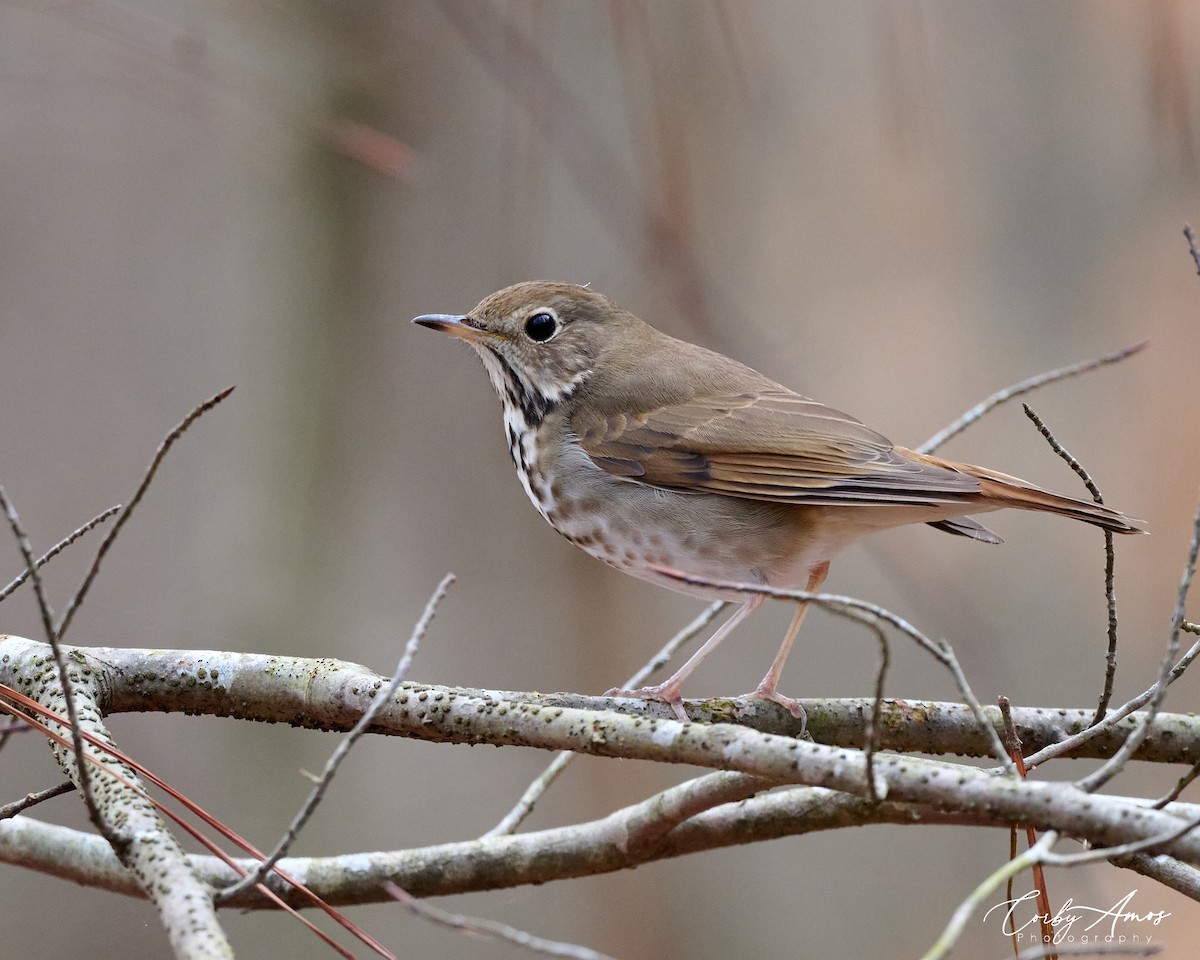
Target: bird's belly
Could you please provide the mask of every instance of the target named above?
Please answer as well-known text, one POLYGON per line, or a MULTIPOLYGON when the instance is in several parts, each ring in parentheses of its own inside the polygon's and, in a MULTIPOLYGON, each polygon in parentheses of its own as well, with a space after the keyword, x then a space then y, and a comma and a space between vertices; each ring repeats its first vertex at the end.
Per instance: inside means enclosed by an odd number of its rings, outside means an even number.
POLYGON ((682 593, 707 599, 740 599, 744 595, 715 585, 723 583, 805 587, 811 567, 828 558, 831 550, 820 533, 816 510, 809 508, 766 503, 716 495, 676 493, 596 473, 566 485, 550 476, 541 486, 547 497, 534 503, 560 534, 593 556, 626 573, 682 593), (664 568, 707 582, 685 583, 664 573, 664 568))

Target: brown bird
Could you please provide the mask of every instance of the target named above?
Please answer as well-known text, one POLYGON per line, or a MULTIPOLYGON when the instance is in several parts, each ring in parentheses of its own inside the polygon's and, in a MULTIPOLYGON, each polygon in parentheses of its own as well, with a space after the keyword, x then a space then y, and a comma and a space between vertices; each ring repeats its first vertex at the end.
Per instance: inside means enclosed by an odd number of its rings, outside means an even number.
MULTIPOLYGON (((672 578, 672 569, 706 581, 818 590, 836 551, 864 535, 909 523, 926 523, 946 532, 995 544, 1001 539, 967 515, 1009 507, 1060 514, 1119 533, 1142 533, 1128 517, 1105 506, 1052 493, 1012 476, 899 448, 854 418, 799 394, 731 358, 665 335, 595 291, 569 283, 525 282, 497 291, 465 315, 427 315, 413 321, 464 340, 478 353, 502 402, 504 428, 520 481, 535 507, 559 534, 617 569, 676 591, 708 599, 738 599, 742 605, 676 673, 661 685, 609 693, 663 700, 686 722, 680 687, 692 671, 764 599, 672 578)), ((800 718, 800 703, 777 692, 781 670, 808 606, 800 603, 773 664, 752 696, 780 703, 800 718)))

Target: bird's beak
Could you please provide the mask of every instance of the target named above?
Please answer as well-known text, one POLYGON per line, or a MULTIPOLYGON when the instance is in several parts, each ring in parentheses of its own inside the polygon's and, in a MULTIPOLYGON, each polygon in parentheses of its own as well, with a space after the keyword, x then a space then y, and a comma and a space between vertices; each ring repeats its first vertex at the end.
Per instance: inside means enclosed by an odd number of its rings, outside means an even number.
POLYGON ((481 341, 487 336, 486 332, 468 323, 466 317, 460 316, 435 314, 419 316, 413 319, 413 323, 445 333, 470 342, 481 341))

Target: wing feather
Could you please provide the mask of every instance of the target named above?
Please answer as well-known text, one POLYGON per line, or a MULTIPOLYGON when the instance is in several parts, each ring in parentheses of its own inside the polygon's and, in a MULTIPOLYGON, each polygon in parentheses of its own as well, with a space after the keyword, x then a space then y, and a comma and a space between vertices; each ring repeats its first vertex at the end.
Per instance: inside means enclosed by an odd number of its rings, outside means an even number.
POLYGON ((801 504, 918 504, 959 502, 979 497, 979 479, 949 467, 912 458, 856 419, 803 396, 778 388, 746 393, 697 397, 631 415, 573 415, 571 426, 580 445, 595 465, 611 474, 653 486, 685 492, 709 492, 750 499, 801 504))

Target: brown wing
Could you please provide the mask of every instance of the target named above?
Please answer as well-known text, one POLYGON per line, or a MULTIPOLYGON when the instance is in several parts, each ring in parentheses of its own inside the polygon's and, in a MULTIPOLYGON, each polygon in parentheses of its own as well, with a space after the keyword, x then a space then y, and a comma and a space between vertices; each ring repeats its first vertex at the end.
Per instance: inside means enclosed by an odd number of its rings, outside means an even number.
POLYGON ((978 498, 979 480, 959 471, 904 456, 884 437, 845 414, 782 388, 693 399, 634 415, 573 415, 571 426, 581 446, 594 463, 608 473, 653 486, 688 492, 709 492, 750 499, 803 504, 916 504, 959 502, 978 498))

